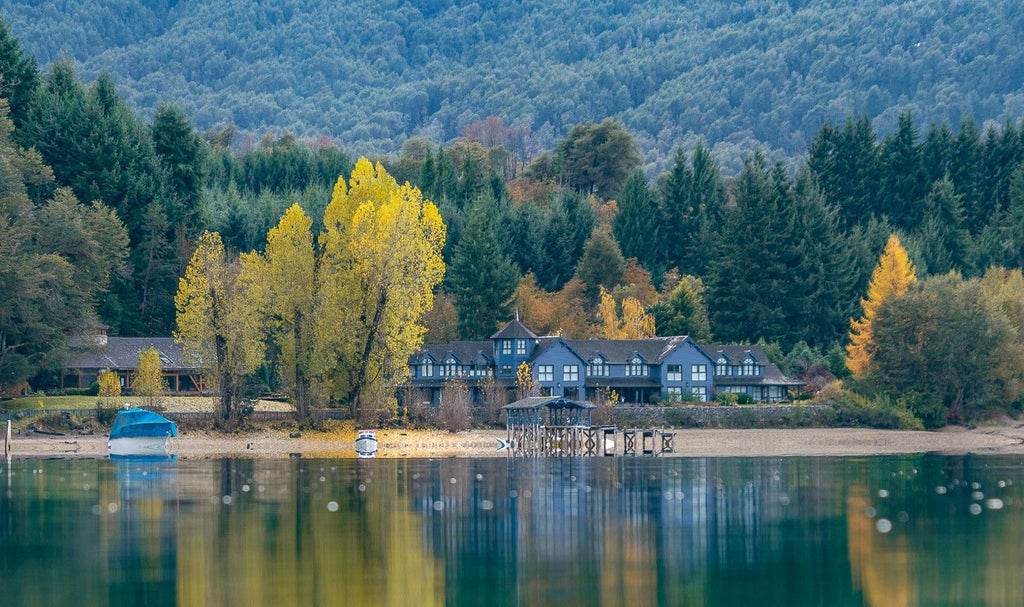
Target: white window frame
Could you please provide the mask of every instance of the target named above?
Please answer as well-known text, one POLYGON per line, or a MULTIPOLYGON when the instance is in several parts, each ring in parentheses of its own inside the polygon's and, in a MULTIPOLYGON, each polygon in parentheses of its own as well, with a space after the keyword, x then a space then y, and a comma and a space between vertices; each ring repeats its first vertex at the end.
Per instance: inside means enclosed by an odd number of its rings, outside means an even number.
POLYGON ((610 374, 609 366, 605 360, 597 356, 590 364, 589 363, 587 372, 590 377, 608 377, 610 374))
POLYGON ((515 351, 516 355, 526 355, 527 352, 526 341, 525 339, 515 339, 515 351))
POLYGON ((648 366, 642 362, 642 361, 639 357, 635 357, 627 361, 626 370, 626 376, 637 377, 646 377, 649 373, 648 366))
POLYGON ((562 382, 579 382, 579 366, 575 364, 564 364, 562 372, 562 382))
POLYGON ((537 365, 537 373, 538 381, 543 382, 550 382, 554 381, 554 365, 537 365))
POLYGON ((421 377, 433 377, 433 372, 434 364, 429 360, 423 360, 421 364, 421 377))
POLYGON ((674 382, 682 382, 682 370, 683 366, 680 364, 668 364, 666 373, 667 381, 674 382))
POLYGON ((512 340, 508 339, 501 339, 501 354, 506 355, 512 355, 512 340))
POLYGON ((707 386, 692 386, 691 391, 692 395, 700 402, 707 402, 707 386))
POLYGON ((707 381, 708 365, 703 363, 697 364, 696 363, 691 365, 691 381, 698 382, 698 381, 703 382, 707 381))

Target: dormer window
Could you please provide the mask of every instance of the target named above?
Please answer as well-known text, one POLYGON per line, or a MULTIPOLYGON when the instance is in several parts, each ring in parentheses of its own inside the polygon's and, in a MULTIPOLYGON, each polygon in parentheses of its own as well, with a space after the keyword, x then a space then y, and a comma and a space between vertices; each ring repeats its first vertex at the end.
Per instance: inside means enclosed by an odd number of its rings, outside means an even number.
POLYGON ((634 355, 627 363, 626 374, 628 376, 640 377, 645 376, 648 374, 647 366, 638 355, 634 355))
POLYGON ((748 376, 757 375, 757 367, 756 360, 752 357, 748 357, 744 359, 741 372, 743 376, 748 376))
POLYGON ((445 359, 441 375, 447 377, 455 377, 461 374, 461 370, 455 358, 450 356, 445 359))
POLYGON ((719 376, 726 376, 730 374, 730 367, 728 361, 725 357, 719 357, 716 362, 716 369, 715 374, 719 376))
POLYGON ((606 361, 600 356, 595 356, 591 361, 588 367, 588 375, 592 377, 606 377, 610 375, 609 371, 609 367, 606 361))
POLYGON ((428 358, 424 358, 421 362, 421 377, 432 377, 434 372, 433 370, 434 368, 432 361, 428 358))

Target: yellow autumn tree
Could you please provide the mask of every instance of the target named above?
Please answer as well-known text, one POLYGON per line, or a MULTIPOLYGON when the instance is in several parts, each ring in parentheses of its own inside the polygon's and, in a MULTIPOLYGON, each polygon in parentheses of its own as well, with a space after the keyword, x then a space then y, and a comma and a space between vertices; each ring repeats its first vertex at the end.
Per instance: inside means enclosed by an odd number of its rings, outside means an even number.
POLYGON ((229 261, 219 233, 206 231, 199 237, 195 250, 182 278, 175 297, 177 327, 173 337, 182 344, 185 360, 203 370, 206 386, 219 389, 221 422, 231 420, 237 413, 245 394, 244 378, 262 364, 265 347, 261 332, 255 289, 262 284, 257 263, 258 256, 243 256, 241 261, 229 261))
POLYGON ((121 396, 122 391, 119 377, 117 373, 108 369, 104 369, 98 374, 97 379, 99 389, 98 396, 108 399, 113 399, 121 396))
POLYGON ((311 407, 319 402, 325 394, 322 383, 316 381, 314 351, 316 344, 315 328, 318 312, 314 307, 317 283, 315 275, 316 260, 313 246, 312 221, 298 204, 293 204, 284 214, 278 224, 269 231, 263 256, 254 255, 247 261, 261 280, 254 290, 254 299, 259 302, 264 319, 264 328, 278 349, 278 368, 283 387, 292 397, 300 423, 307 422, 311 407))
POLYGON ((408 375, 407 358, 421 346, 426 329, 421 318, 433 305, 433 290, 444 278, 445 266, 441 255, 447 231, 437 207, 409 184, 400 185, 380 165, 361 158, 356 164, 348 182, 339 178, 324 216, 324 230, 319 239, 318 287, 321 312, 316 318, 316 376, 332 381, 334 395, 349 404, 354 415, 395 408, 394 389, 408 375))
POLYGON ((133 395, 140 398, 145 406, 152 408, 160 404, 161 397, 166 388, 162 373, 161 359, 158 351, 152 347, 139 353, 136 368, 132 376, 131 386, 133 395))
POLYGON ((915 269, 897 235, 891 234, 871 278, 868 287, 867 299, 861 299, 862 313, 861 319, 851 319, 850 342, 846 347, 848 356, 846 362, 848 368, 856 379, 862 378, 870 371, 872 355, 874 348, 872 324, 881 305, 889 298, 904 296, 909 288, 916 280, 915 269))
POLYGON ((645 311, 642 304, 637 298, 630 296, 624 298, 621 305, 621 310, 611 293, 601 287, 598 314, 601 324, 602 335, 606 339, 645 339, 655 336, 655 325, 653 316, 645 311))

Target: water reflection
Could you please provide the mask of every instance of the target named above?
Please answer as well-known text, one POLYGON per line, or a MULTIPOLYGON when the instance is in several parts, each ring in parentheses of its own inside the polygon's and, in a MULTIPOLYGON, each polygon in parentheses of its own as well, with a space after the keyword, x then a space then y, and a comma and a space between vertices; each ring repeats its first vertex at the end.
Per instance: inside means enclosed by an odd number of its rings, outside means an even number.
POLYGON ((651 458, 386 460, 12 461, 4 472, 10 480, 0 507, 0 592, 4 605, 105 604, 228 605, 868 605, 1024 604, 1023 514, 1019 491, 1024 464, 1018 458, 911 456, 878 458, 655 459, 651 458))

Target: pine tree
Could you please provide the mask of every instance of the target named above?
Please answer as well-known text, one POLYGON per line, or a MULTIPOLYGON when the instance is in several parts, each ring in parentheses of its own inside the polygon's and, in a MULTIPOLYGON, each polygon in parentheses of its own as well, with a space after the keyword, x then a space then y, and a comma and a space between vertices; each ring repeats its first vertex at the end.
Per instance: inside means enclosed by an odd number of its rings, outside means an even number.
POLYGON ((877 199, 877 183, 879 175, 879 150, 869 116, 861 115, 856 118, 848 117, 841 131, 826 123, 809 146, 807 164, 827 203, 838 210, 843 227, 847 229, 866 222, 874 216, 881 218, 881 211, 877 199))
POLYGON ((511 298, 520 278, 515 266, 504 252, 498 239, 495 224, 497 205, 489 196, 481 196, 474 204, 463 236, 454 252, 446 282, 446 290, 453 298, 458 314, 458 333, 462 339, 475 340, 487 339, 496 331, 500 322, 508 320, 511 298))
POLYGON ((677 150, 673 167, 663 180, 659 188, 665 234, 662 239, 663 255, 662 264, 667 268, 675 268, 692 275, 705 276, 708 270, 715 241, 719 234, 726 202, 726 189, 718 167, 707 148, 702 142, 698 142, 690 163, 682 149, 677 150))
POLYGON ((615 239, 604 229, 596 228, 585 246, 583 254, 577 267, 576 277, 582 281, 588 301, 592 303, 598 302, 599 288, 612 289, 621 283, 626 266, 626 262, 615 239))
POLYGON ((921 155, 921 147, 918 141, 918 133, 910 113, 905 111, 898 116, 897 131, 884 140, 881 150, 880 192, 879 205, 875 214, 887 216, 896 227, 909 232, 916 228, 922 221, 924 213, 924 203, 928 188, 921 155))
POLYGON ((623 187, 618 203, 619 211, 615 216, 612 223, 613 233, 625 257, 636 258, 641 265, 649 270, 652 274, 660 275, 660 258, 659 252, 661 240, 666 236, 660 233, 660 209, 648 188, 646 179, 641 171, 637 170, 632 173, 623 187))
POLYGON ((905 295, 910 285, 916 281, 915 269, 896 234, 891 234, 888 241, 870 280, 866 299, 861 300, 862 318, 850 320, 850 342, 847 346, 847 366, 855 378, 860 379, 866 377, 871 370, 874 347, 873 323, 880 306, 891 298, 899 298, 905 295))

